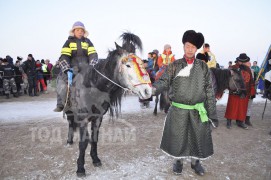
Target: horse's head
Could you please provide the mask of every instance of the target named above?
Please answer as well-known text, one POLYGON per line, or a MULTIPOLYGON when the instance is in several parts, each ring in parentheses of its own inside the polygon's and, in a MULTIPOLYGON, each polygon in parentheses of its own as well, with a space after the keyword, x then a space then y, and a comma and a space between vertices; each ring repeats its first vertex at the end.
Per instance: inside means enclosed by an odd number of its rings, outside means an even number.
POLYGON ((151 82, 148 74, 143 64, 143 62, 139 57, 135 55, 135 48, 140 49, 142 48, 141 41, 138 36, 129 33, 125 33, 121 36, 123 40, 123 43, 122 47, 116 44, 116 50, 114 50, 118 53, 114 53, 115 57, 112 59, 116 59, 117 71, 119 71, 115 74, 117 74, 116 78, 121 85, 129 89, 133 92, 137 94, 140 98, 145 99, 152 97, 151 96, 152 89, 151 88, 151 82))
POLYGON ((246 95, 246 90, 244 80, 241 73, 241 69, 239 68, 237 69, 232 69, 230 70, 231 74, 231 77, 229 83, 229 90, 236 92, 236 93, 242 97, 245 97, 246 95))

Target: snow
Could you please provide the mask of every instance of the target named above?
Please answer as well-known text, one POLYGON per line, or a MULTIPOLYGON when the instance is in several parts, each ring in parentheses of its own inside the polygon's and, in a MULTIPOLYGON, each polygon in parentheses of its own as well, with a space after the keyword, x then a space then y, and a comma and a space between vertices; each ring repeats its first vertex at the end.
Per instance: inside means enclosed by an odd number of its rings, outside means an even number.
MULTIPOLYGON (((23 122, 33 120, 40 121, 54 119, 58 118, 58 119, 63 117, 63 113, 52 112, 56 105, 56 98, 47 98, 49 100, 20 102, 21 101, 8 102, 0 103, 0 123, 6 123, 23 122)), ((135 113, 141 112, 152 113, 154 108, 155 98, 153 100, 150 104, 150 108, 145 109, 141 109, 137 96, 126 96, 128 97, 123 97, 121 111, 122 114, 135 113)), ((228 92, 225 92, 222 98, 217 101, 217 105, 226 105, 228 98, 228 92)), ((252 103, 264 103, 265 99, 261 98, 262 95, 258 94, 252 103)))

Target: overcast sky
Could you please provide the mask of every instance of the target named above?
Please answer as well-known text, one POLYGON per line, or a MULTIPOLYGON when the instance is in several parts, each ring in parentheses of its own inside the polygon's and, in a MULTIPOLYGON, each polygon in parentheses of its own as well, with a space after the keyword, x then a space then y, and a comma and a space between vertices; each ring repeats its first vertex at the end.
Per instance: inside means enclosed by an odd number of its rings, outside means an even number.
POLYGON ((218 62, 222 65, 227 65, 228 61, 234 61, 239 54, 245 52, 253 60, 257 60, 261 63, 271 43, 271 25, 270 21, 271 15, 270 10, 271 4, 271 0, 259 0, 255 1, 239 0, 226 0, 222 1, 210 0, 199 1, 191 0, 132 0, 72 0, 0 0, 0 16, 1 20, 0 47, 0 57, 11 56, 15 59, 17 55, 21 56, 25 59, 30 52, 37 59, 49 59, 53 62, 59 58, 61 49, 68 37, 68 33, 75 21, 82 21, 90 34, 89 38, 93 43, 98 53, 100 58, 106 58, 108 49, 114 48, 114 42, 121 44, 118 38, 122 33, 127 30, 139 36, 143 43, 143 52, 138 54, 141 58, 146 58, 148 52, 157 49, 162 53, 164 44, 171 44, 173 52, 177 58, 183 57, 183 49, 182 38, 184 31, 192 29, 203 34, 206 42, 210 44, 211 50, 216 56, 218 62))

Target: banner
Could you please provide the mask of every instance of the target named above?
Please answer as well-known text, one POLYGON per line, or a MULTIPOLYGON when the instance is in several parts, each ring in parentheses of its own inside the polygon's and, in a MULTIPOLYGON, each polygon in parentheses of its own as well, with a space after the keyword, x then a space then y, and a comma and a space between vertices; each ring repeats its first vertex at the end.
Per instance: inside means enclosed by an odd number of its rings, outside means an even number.
POLYGON ((269 70, 267 69, 268 65, 269 61, 267 61, 271 59, 271 45, 270 45, 266 55, 262 63, 259 74, 258 75, 256 81, 258 81, 261 75, 264 77, 265 73, 269 70))

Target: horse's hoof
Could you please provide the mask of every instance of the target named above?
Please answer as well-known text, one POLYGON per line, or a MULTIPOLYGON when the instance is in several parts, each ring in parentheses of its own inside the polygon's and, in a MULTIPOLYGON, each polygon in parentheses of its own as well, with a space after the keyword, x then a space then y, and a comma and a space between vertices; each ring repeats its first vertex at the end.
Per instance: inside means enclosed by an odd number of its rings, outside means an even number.
POLYGON ((98 167, 102 166, 102 163, 100 162, 94 162, 96 163, 93 162, 94 167, 98 167))
POLYGON ((86 176, 85 169, 83 168, 78 168, 76 173, 78 177, 85 177, 86 176))
POLYGON ((84 172, 77 172, 76 175, 77 173, 77 177, 85 177, 86 175, 86 173, 84 172))
POLYGON ((73 141, 67 141, 67 144, 72 145, 73 143, 73 141))

